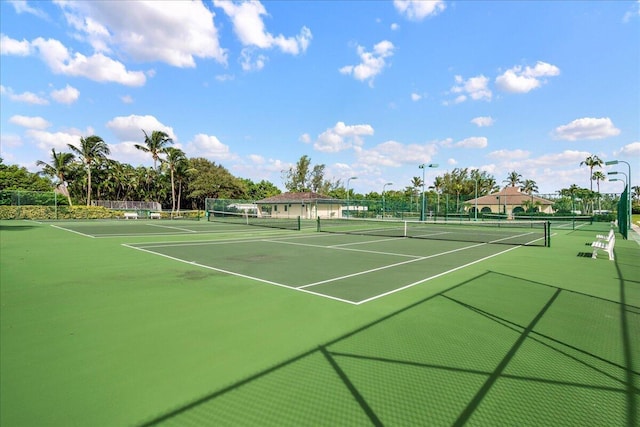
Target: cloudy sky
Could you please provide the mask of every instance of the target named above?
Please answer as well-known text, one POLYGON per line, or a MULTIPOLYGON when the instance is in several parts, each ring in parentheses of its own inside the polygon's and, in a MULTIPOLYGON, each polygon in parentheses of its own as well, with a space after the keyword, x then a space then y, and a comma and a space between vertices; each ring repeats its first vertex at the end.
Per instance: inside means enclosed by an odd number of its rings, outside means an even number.
MULTIPOLYGON (((628 161, 636 171, 631 183, 640 185, 640 2, 636 1, 369 1, 86 1, 1 1, 0 116, 1 155, 6 163, 22 165, 35 172, 37 160, 49 160, 51 149, 65 150, 82 136, 99 135, 109 144, 113 158, 136 166, 153 164, 150 156, 133 148, 144 140, 143 131, 164 130, 189 157, 205 157, 228 168, 234 175, 256 181, 266 179, 283 189, 281 174, 305 154, 316 164, 326 164, 327 178, 345 180, 355 175, 349 186, 359 193, 389 189, 402 189, 423 172, 417 165, 436 162, 440 167, 426 170, 427 185, 437 175, 456 168, 479 168, 494 175, 500 184, 512 170, 537 182, 540 193, 551 193, 574 184, 589 188, 589 171, 579 163, 590 155, 628 161)), ((604 182, 601 191, 621 192, 621 182, 604 182)), ((627 171, 625 164, 608 169, 627 171)))

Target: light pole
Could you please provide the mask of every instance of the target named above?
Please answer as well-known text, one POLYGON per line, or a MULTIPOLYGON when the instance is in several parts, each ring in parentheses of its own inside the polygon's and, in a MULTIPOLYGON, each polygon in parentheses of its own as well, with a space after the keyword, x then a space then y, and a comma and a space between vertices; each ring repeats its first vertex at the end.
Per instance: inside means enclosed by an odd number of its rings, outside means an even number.
POLYGON ((608 172, 607 175, 615 175, 620 174, 625 176, 625 188, 628 194, 627 195, 627 200, 629 212, 626 214, 628 215, 627 222, 627 229, 628 231, 630 227, 631 215, 632 214, 630 196, 630 183, 629 176, 623 172, 615 171, 611 171, 613 172, 608 172))
POLYGON ((425 169, 428 168, 437 168, 439 164, 435 164, 431 163, 433 164, 423 164, 419 165, 419 168, 423 170, 422 179, 422 205, 420 221, 425 221, 425 169))
POLYGON ((347 179, 347 219, 350 215, 349 196, 349 184, 350 180, 355 179, 357 179, 356 175, 347 179))
POLYGON ((478 202, 478 178, 475 178, 475 204, 474 217, 474 221, 477 221, 478 202))
POLYGON ((390 185, 394 185, 393 184, 392 182, 388 182, 383 185, 382 196, 382 218, 384 221, 386 213, 385 202, 385 190, 386 186, 390 185))
POLYGON ((629 163, 625 161, 619 160, 605 161, 605 165, 609 166, 610 165, 615 165, 619 163, 625 163, 628 168, 627 184, 628 206, 629 211, 628 216, 628 222, 627 226, 629 230, 631 227, 632 206, 631 195, 631 168, 629 163))

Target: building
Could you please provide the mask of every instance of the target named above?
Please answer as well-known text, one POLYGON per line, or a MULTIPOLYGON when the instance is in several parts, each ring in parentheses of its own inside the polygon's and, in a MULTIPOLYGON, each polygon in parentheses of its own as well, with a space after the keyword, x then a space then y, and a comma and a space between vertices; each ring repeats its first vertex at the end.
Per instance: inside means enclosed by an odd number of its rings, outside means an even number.
POLYGON ((344 208, 342 200, 331 198, 327 196, 312 192, 288 192, 254 202, 259 208, 260 215, 265 216, 269 215, 275 218, 294 218, 299 216, 303 219, 314 219, 318 217, 327 218, 340 217, 344 208))
POLYGON ((530 194, 522 193, 520 188, 509 186, 495 193, 466 201, 466 210, 473 216, 477 205, 478 214, 483 213, 506 214, 509 218, 516 214, 526 212, 532 204, 536 211, 549 214, 553 214, 553 201, 530 194))

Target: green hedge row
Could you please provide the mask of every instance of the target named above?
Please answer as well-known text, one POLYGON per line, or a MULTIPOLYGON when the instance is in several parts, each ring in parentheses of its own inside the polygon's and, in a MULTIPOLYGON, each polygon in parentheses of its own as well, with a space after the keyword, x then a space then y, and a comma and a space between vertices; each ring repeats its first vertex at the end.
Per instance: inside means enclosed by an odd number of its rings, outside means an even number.
POLYGON ((114 211, 103 207, 89 206, 58 206, 57 209, 53 206, 0 206, 0 219, 29 219, 33 220, 54 219, 99 219, 122 218, 122 212, 114 211))

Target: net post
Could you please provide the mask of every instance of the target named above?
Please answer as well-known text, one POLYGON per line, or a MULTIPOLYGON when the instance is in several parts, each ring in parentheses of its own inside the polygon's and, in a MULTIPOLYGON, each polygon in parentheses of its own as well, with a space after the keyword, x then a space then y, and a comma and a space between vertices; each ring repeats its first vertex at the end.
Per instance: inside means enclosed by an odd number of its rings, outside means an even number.
POLYGON ((298 216, 297 219, 297 231, 300 231, 301 229, 301 216, 298 216))
POLYGON ((315 231, 319 232, 321 231, 320 224, 320 216, 318 216, 316 221, 317 223, 317 230, 315 231))
POLYGON ((545 233, 546 247, 551 247, 551 221, 547 220, 545 224, 545 233))

